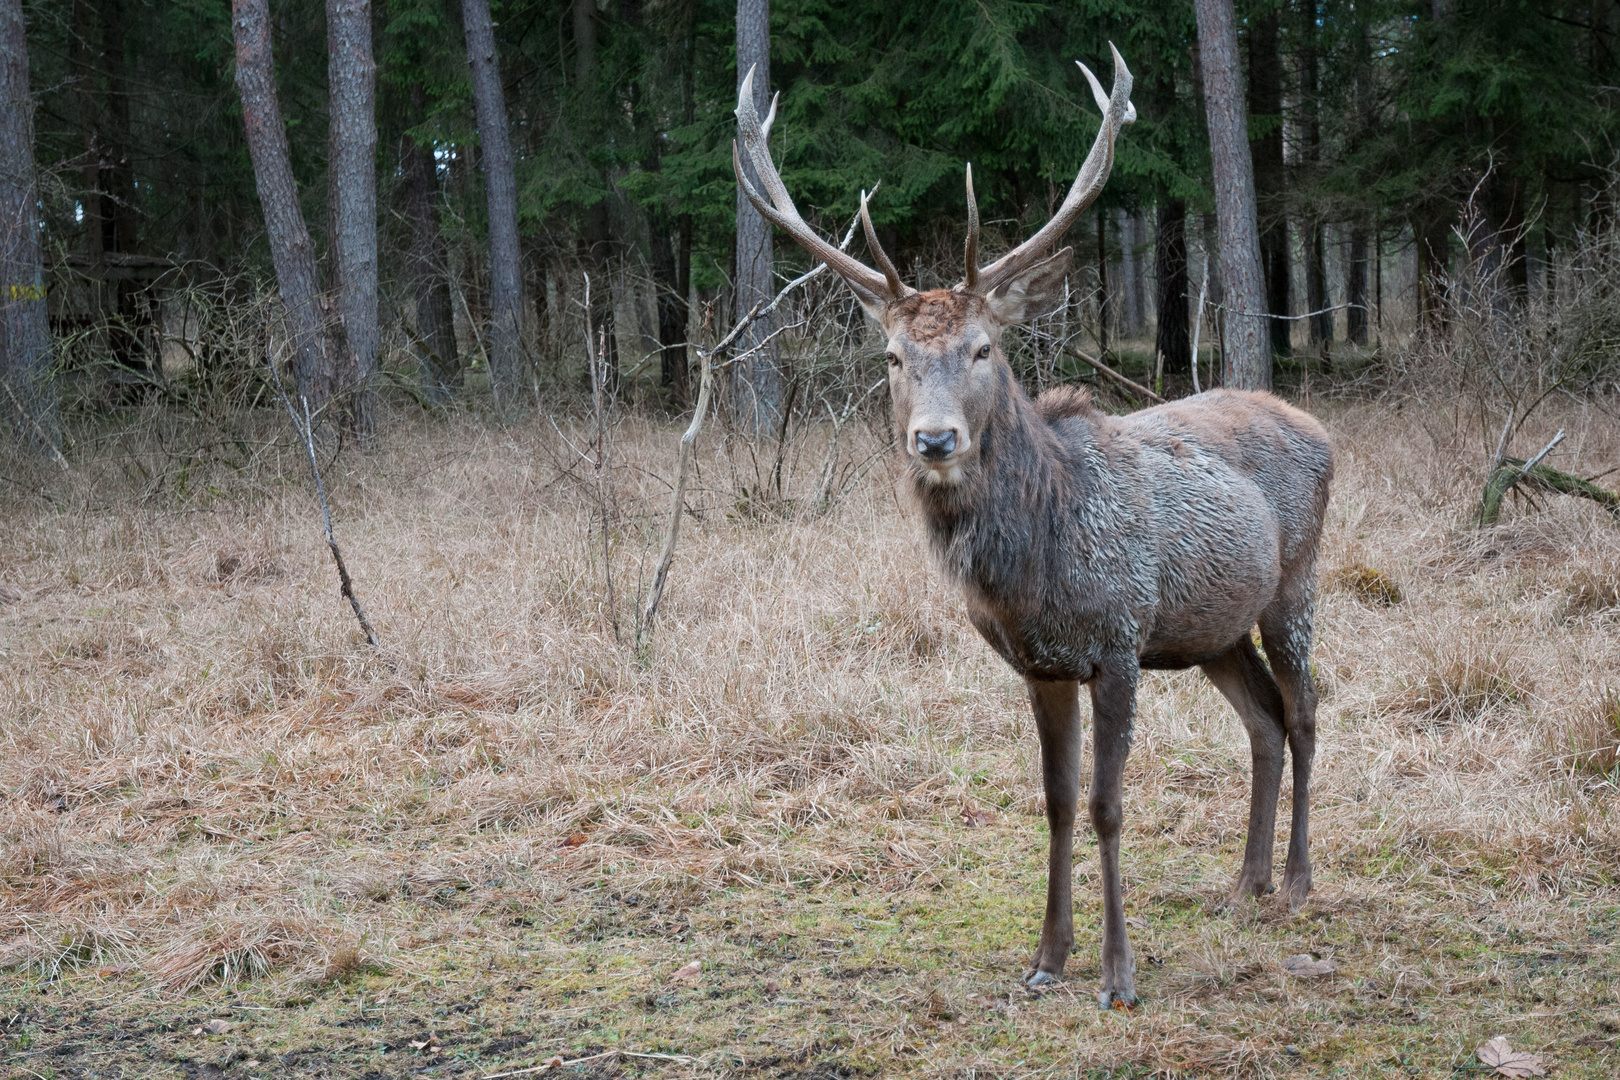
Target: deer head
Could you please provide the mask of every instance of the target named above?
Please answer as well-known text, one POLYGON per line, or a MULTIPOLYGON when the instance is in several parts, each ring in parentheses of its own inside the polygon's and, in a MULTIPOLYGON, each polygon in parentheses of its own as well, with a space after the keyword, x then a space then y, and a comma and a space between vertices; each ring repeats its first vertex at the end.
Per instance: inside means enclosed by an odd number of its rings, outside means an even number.
POLYGON ((1113 164, 1115 140, 1121 127, 1136 120, 1130 97, 1132 77, 1119 53, 1110 45, 1116 70, 1112 94, 1106 94, 1092 72, 1080 63, 1104 117, 1097 138, 1060 208, 1036 234, 987 266, 978 265, 979 224, 970 164, 966 176, 968 215, 964 280, 952 288, 920 292, 904 284, 879 242, 869 216, 867 192, 861 194, 861 218, 875 270, 843 252, 815 232, 798 212, 770 157, 767 138, 776 110, 776 98, 762 123, 753 104, 752 68, 741 85, 736 113, 742 142, 769 198, 761 197, 744 174, 739 151, 734 142, 734 167, 743 190, 758 212, 843 277, 866 311, 886 332, 890 386, 896 423, 906 451, 936 483, 953 484, 961 480, 963 467, 977 455, 979 439, 995 398, 994 389, 1007 360, 998 348, 1002 329, 1051 310, 1062 297, 1062 284, 1073 263, 1073 248, 1050 251, 1077 218, 1099 196, 1113 164))

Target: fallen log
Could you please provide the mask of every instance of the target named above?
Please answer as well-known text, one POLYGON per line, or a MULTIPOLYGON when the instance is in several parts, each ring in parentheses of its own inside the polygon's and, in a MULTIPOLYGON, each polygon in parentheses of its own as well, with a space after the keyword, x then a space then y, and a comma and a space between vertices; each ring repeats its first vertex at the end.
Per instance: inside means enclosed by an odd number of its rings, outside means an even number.
POLYGON ((1479 513, 1479 523, 1482 528, 1497 524, 1504 496, 1517 484, 1523 483, 1540 490, 1587 498, 1601 505, 1620 523, 1620 493, 1609 491, 1591 482, 1545 465, 1504 456, 1500 466, 1492 472, 1485 485, 1479 513))

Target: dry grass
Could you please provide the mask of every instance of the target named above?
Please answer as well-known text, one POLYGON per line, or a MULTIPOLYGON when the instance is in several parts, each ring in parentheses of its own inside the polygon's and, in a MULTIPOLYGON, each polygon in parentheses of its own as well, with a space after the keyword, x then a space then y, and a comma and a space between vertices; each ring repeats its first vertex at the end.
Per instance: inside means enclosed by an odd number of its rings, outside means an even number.
MULTIPOLYGON (((1248 745, 1227 706, 1195 672, 1147 677, 1128 783, 1125 875, 1146 1004, 1131 1016, 1096 1015, 1096 862, 1083 827, 1077 853, 1078 946, 1067 990, 1033 999, 1016 987, 1039 920, 1044 844, 1036 749, 1021 686, 977 638, 929 563, 887 461, 829 514, 740 513, 731 483, 743 451, 709 449, 661 621, 647 648, 634 647, 632 598, 655 560, 674 429, 631 421, 616 441, 610 544, 619 610, 606 606, 597 511, 550 427, 489 429, 458 420, 401 426, 373 458, 344 457, 331 480, 341 542, 385 649, 370 653, 340 598, 297 465, 136 494, 111 463, 11 490, 0 523, 0 947, 10 1069, 192 1075, 201 1067, 351 1076, 494 1071, 616 1048, 693 1060, 605 1059, 574 1075, 1041 1076, 1086 1073, 1448 1075, 1498 1032, 1558 1062, 1561 1075, 1612 1075, 1620 955, 1620 821, 1614 813, 1620 621, 1611 617, 1620 530, 1578 499, 1510 509, 1488 535, 1469 529, 1484 461, 1436 450, 1421 430, 1371 405, 1340 405, 1327 417, 1340 449, 1315 660, 1323 699, 1314 824, 1317 894, 1298 918, 1267 904, 1219 917, 1209 911, 1237 868, 1246 822, 1248 745), (1281 974, 1280 960, 1304 950, 1333 956, 1342 974, 1309 982, 1281 974), (102 1034, 146 1018, 145 1033, 84 1060, 102 1034), (234 1017, 228 1037, 188 1034, 214 1014, 234 1017), (670 980, 692 958, 705 965, 696 980, 670 980)), ((1556 416, 1586 465, 1620 457, 1620 433, 1599 413, 1556 416)), ((814 485, 815 448, 789 484, 814 485)))

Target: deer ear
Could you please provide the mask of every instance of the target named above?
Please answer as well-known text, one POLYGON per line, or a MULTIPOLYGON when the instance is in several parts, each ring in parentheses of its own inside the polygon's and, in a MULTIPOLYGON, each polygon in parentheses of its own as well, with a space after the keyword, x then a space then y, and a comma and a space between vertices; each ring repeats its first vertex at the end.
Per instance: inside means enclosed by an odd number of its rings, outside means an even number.
POLYGON ((1013 325, 1049 312, 1063 302, 1063 281, 1071 271, 1073 263, 1073 247, 1065 247, 1046 259, 1031 266, 985 297, 992 312, 1002 325, 1013 325))

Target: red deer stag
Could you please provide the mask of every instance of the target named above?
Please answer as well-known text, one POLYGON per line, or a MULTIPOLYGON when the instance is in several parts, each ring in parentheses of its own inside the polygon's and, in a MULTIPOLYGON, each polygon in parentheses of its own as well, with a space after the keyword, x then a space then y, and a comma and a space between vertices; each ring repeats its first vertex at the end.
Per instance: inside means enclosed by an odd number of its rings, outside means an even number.
POLYGON ((739 181, 757 210, 841 275, 885 333, 894 416, 933 551, 963 592, 970 618, 983 637, 1026 681, 1039 737, 1050 835, 1048 892, 1043 928, 1025 983, 1036 986, 1060 979, 1073 942, 1071 873, 1082 736, 1078 689, 1088 686, 1093 714, 1093 764, 1088 809, 1097 836, 1103 895, 1100 1008, 1134 1004, 1134 963, 1125 927, 1119 870, 1122 781, 1141 670, 1200 667, 1240 715, 1251 741, 1253 773, 1247 844, 1232 899, 1271 891, 1274 834, 1285 742, 1293 758, 1292 826, 1282 890, 1296 908, 1309 893, 1308 794, 1314 748, 1316 696, 1309 670, 1316 559, 1332 469, 1330 446, 1320 423, 1269 394, 1219 390, 1119 417, 1103 414, 1082 391, 1062 387, 1030 400, 997 345, 1004 328, 1054 308, 1072 265, 1072 248, 1047 253, 1101 190, 1110 171, 1117 132, 1134 118, 1130 74, 1116 50, 1112 95, 1083 67, 1104 116, 1100 131, 1061 208, 1033 237, 985 267, 977 264, 978 220, 969 170, 965 280, 953 288, 919 292, 903 284, 861 208, 874 271, 822 239, 799 215, 773 164, 751 94, 751 73, 738 97, 739 134, 770 200, 753 190, 733 153, 739 181), (1250 633, 1258 622, 1269 666, 1258 654, 1250 633))

